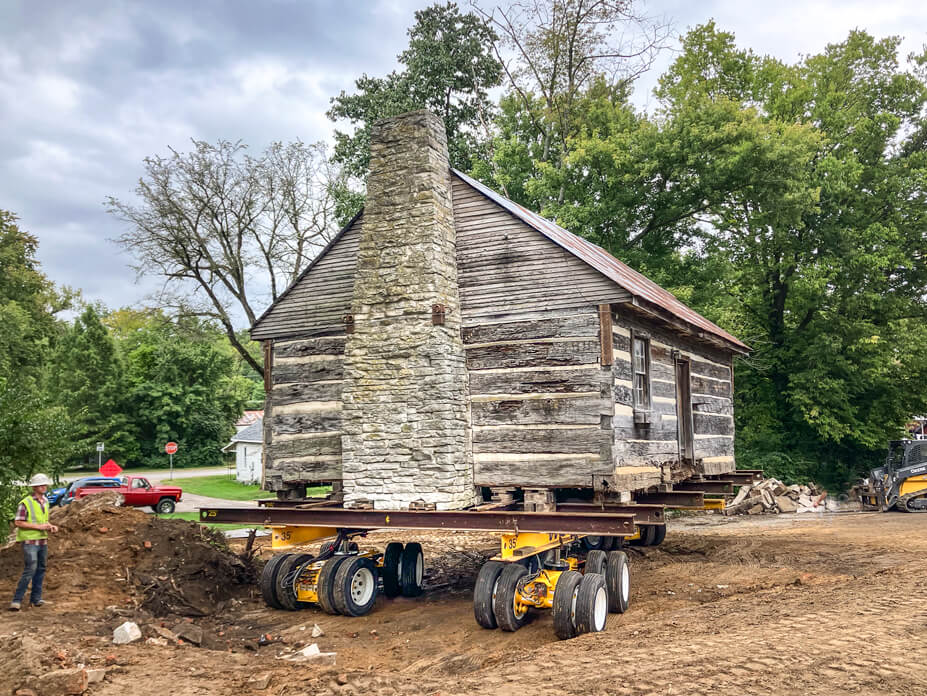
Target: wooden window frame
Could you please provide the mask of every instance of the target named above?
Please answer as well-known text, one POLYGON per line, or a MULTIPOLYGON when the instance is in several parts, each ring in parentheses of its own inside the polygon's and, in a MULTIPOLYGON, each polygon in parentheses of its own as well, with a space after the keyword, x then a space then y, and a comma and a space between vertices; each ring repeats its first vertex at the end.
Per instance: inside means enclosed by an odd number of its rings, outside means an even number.
POLYGON ((631 331, 630 353, 631 363, 632 403, 635 412, 648 413, 652 412, 652 381, 651 358, 651 339, 648 333, 641 331, 631 331), (638 340, 644 344, 644 372, 639 372, 637 368, 637 357, 636 352, 638 340), (637 376, 643 374, 646 399, 642 402, 638 395, 637 376))

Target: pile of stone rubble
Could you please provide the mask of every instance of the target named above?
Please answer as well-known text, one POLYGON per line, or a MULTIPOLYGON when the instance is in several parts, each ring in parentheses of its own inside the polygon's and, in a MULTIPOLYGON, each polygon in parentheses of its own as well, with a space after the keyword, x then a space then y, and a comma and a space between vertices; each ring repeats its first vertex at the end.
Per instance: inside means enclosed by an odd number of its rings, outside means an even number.
POLYGON ((737 494, 725 508, 725 514, 732 515, 744 514, 821 512, 829 509, 826 492, 813 485, 795 485, 787 486, 777 479, 769 478, 758 483, 745 485, 740 488, 737 494))

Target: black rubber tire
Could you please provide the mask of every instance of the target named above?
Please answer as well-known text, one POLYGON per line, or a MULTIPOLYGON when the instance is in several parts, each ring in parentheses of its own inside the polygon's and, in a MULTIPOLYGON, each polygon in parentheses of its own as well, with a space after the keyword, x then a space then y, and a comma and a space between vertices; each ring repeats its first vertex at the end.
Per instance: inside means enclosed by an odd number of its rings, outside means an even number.
POLYGON ((625 552, 616 550, 608 553, 605 576, 608 599, 608 610, 612 613, 624 613, 629 606, 630 584, 630 576, 628 558, 625 552))
POLYGON ((604 575, 606 566, 607 556, 606 552, 601 550, 592 550, 587 553, 584 569, 584 574, 595 573, 604 575))
POLYGON ((349 556, 336 556, 331 558, 324 564, 319 572, 317 583, 317 588, 318 604, 326 613, 334 615, 338 613, 334 600, 334 585, 336 572, 340 564, 351 557, 349 556))
POLYGON ((649 545, 654 546, 659 546, 664 540, 666 536, 667 529, 665 524, 661 525, 657 525, 653 526, 654 531, 653 536, 649 545))
POLYGON ((602 549, 606 537, 594 535, 583 537, 581 541, 584 549, 587 550, 598 550, 602 549))
POLYGON ((629 543, 634 546, 650 546, 650 541, 654 535, 654 525, 638 525, 639 534, 639 538, 630 540, 629 543))
POLYGON ((377 595, 378 577, 376 565, 370 558, 354 556, 346 560, 339 565, 334 577, 333 599, 336 608, 341 615, 354 617, 367 615, 374 607, 377 595), (359 596, 355 592, 358 588, 354 585, 357 580, 363 581, 366 596, 359 596))
POLYGON ((259 581, 262 597, 267 605, 275 609, 283 609, 276 595, 276 584, 277 574, 280 564, 289 554, 285 553, 274 556, 265 564, 259 581))
POLYGON ((170 498, 161 498, 156 507, 156 511, 160 514, 172 514, 175 510, 175 501, 170 498))
POLYGON ((390 542, 385 548, 381 573, 384 595, 390 598, 394 598, 400 595, 402 590, 401 586, 400 577, 401 560, 403 549, 403 544, 398 542, 390 542))
POLYGON ((499 577, 498 584, 493 603, 493 611, 498 627, 504 631, 511 632, 516 631, 526 624, 530 617, 530 613, 527 609, 521 616, 516 614, 514 604, 516 589, 519 580, 528 575, 528 569, 517 563, 507 563, 499 577))
POLYGON ((642 535, 644 541, 643 546, 653 546, 657 533, 657 525, 648 525, 644 527, 642 535))
POLYGON ((625 538, 621 536, 612 537, 612 541, 611 550, 618 550, 622 549, 625 545, 625 538))
POLYGON ((421 595, 423 591, 424 562, 421 544, 413 542, 405 545, 402 552, 401 558, 400 581, 402 595, 406 597, 416 597, 421 595))
POLYGON ((573 599, 583 578, 582 574, 576 571, 564 571, 559 576, 554 591, 552 610, 552 616, 555 635, 562 640, 570 639, 578 635, 573 608, 573 599))
POLYGON ((582 576, 578 591, 575 616, 576 628, 579 634, 598 632, 604 630, 608 614, 606 581, 604 576, 599 574, 587 574, 582 576))
POLYGON ((612 536, 604 537, 603 543, 600 550, 601 550, 606 552, 616 548, 617 537, 612 536))
POLYGON ((488 629, 494 629, 498 627, 493 610, 493 605, 495 594, 496 584, 500 575, 507 564, 499 561, 488 561, 480 568, 474 588, 473 601, 474 616, 477 623, 482 627, 488 629))
POLYGON ((294 589, 291 584, 288 586, 284 584, 288 575, 295 570, 296 566, 313 558, 312 554, 305 553, 301 554, 287 554, 287 558, 282 561, 278 567, 275 583, 276 585, 276 598, 281 608, 290 611, 294 611, 302 609, 306 607, 308 603, 297 601, 294 589))

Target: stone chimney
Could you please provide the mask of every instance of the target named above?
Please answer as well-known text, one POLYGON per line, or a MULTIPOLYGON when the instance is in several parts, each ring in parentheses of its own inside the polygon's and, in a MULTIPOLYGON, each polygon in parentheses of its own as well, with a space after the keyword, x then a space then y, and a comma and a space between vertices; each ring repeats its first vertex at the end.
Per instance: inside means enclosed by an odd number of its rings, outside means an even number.
POLYGON ((461 321, 456 262, 456 245, 447 144, 443 121, 428 111, 417 111, 378 122, 372 129, 370 167, 352 304, 353 332, 347 336, 342 401, 343 481, 346 507, 372 504, 375 509, 404 509, 420 502, 441 509, 460 509, 475 502, 466 362, 460 333, 461 321))

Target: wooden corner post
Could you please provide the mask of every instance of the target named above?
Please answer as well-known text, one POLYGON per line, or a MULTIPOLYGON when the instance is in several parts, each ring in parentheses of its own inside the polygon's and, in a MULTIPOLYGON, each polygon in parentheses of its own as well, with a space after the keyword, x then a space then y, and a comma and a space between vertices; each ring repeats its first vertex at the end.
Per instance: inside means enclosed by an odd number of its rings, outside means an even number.
POLYGON ((614 363, 613 330, 611 308, 610 304, 598 304, 600 327, 600 364, 603 366, 610 366, 614 363))

